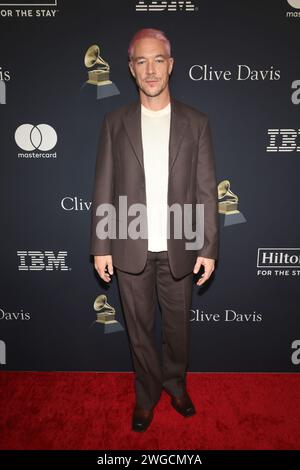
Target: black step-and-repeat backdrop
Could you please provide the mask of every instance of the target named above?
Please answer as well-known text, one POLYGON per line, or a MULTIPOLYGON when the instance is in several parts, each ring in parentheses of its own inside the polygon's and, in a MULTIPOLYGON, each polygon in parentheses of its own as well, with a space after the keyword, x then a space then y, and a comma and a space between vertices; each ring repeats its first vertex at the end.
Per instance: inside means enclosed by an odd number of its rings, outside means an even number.
MULTIPOLYGON (((300 278, 299 193, 300 149, 300 66, 299 56, 300 0, 254 0, 250 2, 214 0, 170 1, 101 0, 37 2, 0 2, 0 3, 0 19, 1 217, 0 370, 131 371, 132 366, 128 341, 116 277, 108 286, 97 277, 89 254, 91 197, 99 132, 104 114, 136 99, 138 95, 127 64, 127 49, 131 37, 139 28, 150 27, 163 30, 170 39, 175 63, 169 86, 174 97, 209 115, 213 135, 218 181, 220 229, 220 257, 212 280, 201 288, 194 286, 193 307, 190 313, 191 333, 190 371, 298 371, 300 360, 299 282, 300 278)), ((160 313, 157 306, 157 344, 160 345, 160 313)))

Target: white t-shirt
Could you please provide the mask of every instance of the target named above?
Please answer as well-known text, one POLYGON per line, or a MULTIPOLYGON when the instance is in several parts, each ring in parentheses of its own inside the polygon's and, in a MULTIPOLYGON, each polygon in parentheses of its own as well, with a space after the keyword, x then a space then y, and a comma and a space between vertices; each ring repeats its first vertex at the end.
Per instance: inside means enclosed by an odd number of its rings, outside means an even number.
POLYGON ((142 115, 142 136, 143 152, 146 186, 146 195, 148 230, 148 251, 163 251, 167 250, 167 200, 169 165, 169 139, 170 127, 171 107, 170 102, 167 106, 160 110, 154 111, 147 108, 141 104, 142 115))

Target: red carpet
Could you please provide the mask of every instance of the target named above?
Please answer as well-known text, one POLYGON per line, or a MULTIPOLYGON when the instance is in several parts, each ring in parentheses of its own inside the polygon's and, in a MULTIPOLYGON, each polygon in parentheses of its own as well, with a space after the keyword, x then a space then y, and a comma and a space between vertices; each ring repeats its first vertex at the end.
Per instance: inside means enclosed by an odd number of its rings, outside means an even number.
POLYGON ((153 421, 145 433, 131 432, 131 415, 134 402, 133 373, 55 372, 2 372, 0 380, 1 406, 0 421, 1 449, 39 449, 56 450, 91 449, 153 449, 184 449, 300 449, 300 380, 298 374, 288 374, 188 373, 187 387, 198 413, 190 418, 181 417, 170 405, 170 397, 164 392, 156 408, 153 421))

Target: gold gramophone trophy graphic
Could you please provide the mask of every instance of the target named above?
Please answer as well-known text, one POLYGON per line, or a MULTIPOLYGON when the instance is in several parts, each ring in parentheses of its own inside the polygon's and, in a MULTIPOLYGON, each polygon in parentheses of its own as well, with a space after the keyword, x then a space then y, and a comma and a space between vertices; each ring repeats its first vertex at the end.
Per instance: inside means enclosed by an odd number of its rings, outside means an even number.
POLYGON ((96 315, 97 319, 93 322, 93 326, 102 326, 104 330, 104 333, 112 333, 124 330, 123 326, 115 319, 115 314, 116 314, 115 310, 107 301, 106 295, 102 294, 97 296, 95 300, 93 305, 94 309, 97 313, 96 315))
POLYGON ((230 186, 230 180, 222 180, 218 185, 218 197, 219 201, 218 206, 218 212, 224 215, 224 226, 234 225, 246 222, 244 215, 238 210, 238 196, 231 191, 230 186))
POLYGON ((107 97, 119 94, 121 94, 115 84, 111 81, 109 77, 110 67, 108 63, 100 56, 100 47, 97 45, 92 45, 87 49, 84 59, 84 63, 87 68, 92 70, 88 70, 88 79, 83 86, 96 86, 96 91, 97 99, 101 99, 107 97))

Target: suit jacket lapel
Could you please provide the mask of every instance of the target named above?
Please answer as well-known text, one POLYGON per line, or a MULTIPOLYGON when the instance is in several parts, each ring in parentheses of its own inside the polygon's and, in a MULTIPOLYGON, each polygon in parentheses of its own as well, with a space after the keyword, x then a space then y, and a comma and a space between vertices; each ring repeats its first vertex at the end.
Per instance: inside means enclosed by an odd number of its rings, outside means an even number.
POLYGON ((178 101, 171 97, 171 120, 170 129, 169 152, 169 171, 170 173, 178 154, 181 141, 183 138, 186 130, 187 122, 188 122, 183 112, 181 111, 180 104, 178 101))
MULTIPOLYGON (((124 114, 123 119, 124 125, 129 139, 133 148, 135 155, 143 169, 144 168, 142 138, 141 123, 141 105, 140 98, 130 105, 126 114, 124 114)), ((171 103, 171 118, 170 127, 169 150, 169 172, 171 171, 178 153, 180 143, 184 135, 187 123, 187 120, 182 112, 178 101, 171 97, 170 101, 171 103)))

